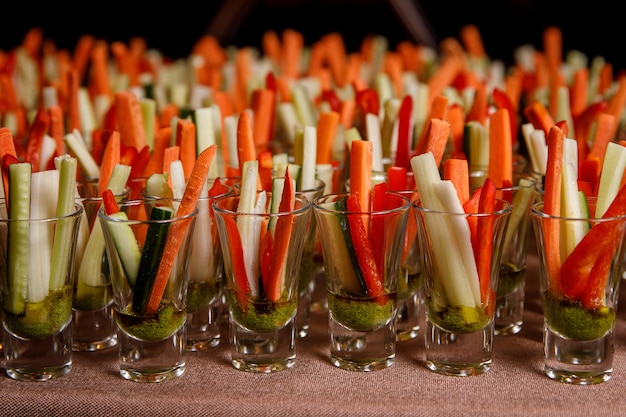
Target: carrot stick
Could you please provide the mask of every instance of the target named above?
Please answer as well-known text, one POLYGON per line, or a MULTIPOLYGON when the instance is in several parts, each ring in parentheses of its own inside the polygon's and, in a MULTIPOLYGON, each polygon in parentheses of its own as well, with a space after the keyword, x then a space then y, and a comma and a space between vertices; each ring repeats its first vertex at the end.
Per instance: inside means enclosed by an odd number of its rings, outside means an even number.
POLYGON ((511 133, 510 119, 508 110, 504 109, 499 109, 489 116, 489 154, 488 177, 496 184, 496 188, 503 188, 507 184, 512 183, 513 168, 512 157, 513 157, 511 133))
POLYGON ((562 63, 562 56, 563 52, 562 41, 562 33, 560 28, 556 26, 548 26, 543 32, 543 46, 544 52, 548 66, 551 70, 555 69, 559 69, 562 63))
POLYGON ((613 67, 611 63, 605 62, 600 71, 598 77, 598 81, 597 94, 604 95, 607 91, 613 84, 613 67))
POLYGON ((155 173, 163 173, 164 157, 165 149, 169 147, 171 142, 171 126, 167 126, 161 128, 156 131, 154 141, 153 147, 150 158, 144 170, 143 176, 148 177, 155 173))
MULTIPOLYGON (((190 221, 174 223, 170 226, 166 240, 162 256, 152 289, 151 289, 146 309, 146 314, 153 314, 157 312, 172 269, 176 260, 183 238, 190 225, 190 221)), ((213 144, 203 150, 198 156, 195 163, 176 213, 176 217, 183 217, 188 216, 193 213, 196 208, 198 200, 203 189, 213 159, 217 149, 217 145, 213 144)))
POLYGON ((90 73, 89 88, 90 94, 94 97, 101 95, 107 96, 111 96, 112 92, 109 79, 108 58, 108 44, 104 41, 97 41, 93 46, 91 53, 91 60, 90 73))
POLYGON ((283 57, 281 68, 283 74, 290 78, 297 79, 300 74, 300 61, 302 52, 304 45, 304 38, 302 34, 295 30, 287 28, 282 33, 283 57))
POLYGON ((175 103, 169 102, 162 108, 158 117, 158 126, 161 127, 170 126, 172 119, 180 114, 180 109, 175 103))
POLYGON ((450 132, 450 137, 452 145, 452 158, 467 158, 463 151, 463 140, 465 124, 465 116, 463 107, 457 104, 454 104, 449 107, 446 119, 450 124, 451 134, 450 132))
POLYGON ((589 75, 589 68, 581 68, 574 72, 570 89, 570 112, 575 120, 584 110, 587 106, 589 75))
POLYGON ((340 114, 334 111, 322 112, 319 116, 317 124, 317 140, 316 163, 319 164, 324 164, 331 163, 335 139, 339 123, 340 114))
POLYGON ((598 117, 597 126, 591 147, 585 159, 593 159, 598 161, 598 176, 602 168, 606 151, 608 144, 613 138, 612 134, 615 130, 614 126, 615 124, 615 117, 609 113, 601 113, 598 117))
MULTIPOLYGON (((626 105, 626 75, 621 75, 618 81, 618 85, 617 90, 610 100, 606 112, 612 114, 615 118, 616 122, 617 121, 621 120, 621 116, 626 105)), ((619 123, 615 123, 612 131, 610 136, 614 138, 616 137, 618 128, 619 128, 619 123)))
POLYGON ((280 61, 282 53, 282 48, 281 44, 280 39, 276 31, 272 30, 268 30, 263 33, 261 40, 262 50, 264 55, 272 60, 277 65, 280 61))
POLYGON ((49 114, 44 108, 40 108, 37 113, 30 127, 26 145, 26 154, 24 160, 31 163, 32 168, 32 172, 36 172, 40 171, 42 167, 40 161, 40 153, 43 140, 49 126, 50 120, 49 114))
MULTIPOLYGON (((7 155, 11 155, 17 159, 17 155, 13 136, 10 129, 7 127, 0 127, 0 165, 6 154, 7 155)), ((9 184, 8 181, 8 171, 2 168, 2 179, 3 183, 4 197, 8 204, 8 196, 9 198, 8 189, 9 184)))
POLYGON ((353 125, 354 119, 356 111, 356 101, 353 99, 346 99, 341 102, 340 119, 340 123, 344 129, 350 129, 353 125))
POLYGON ((556 123, 547 108, 539 101, 535 100, 527 106, 524 110, 524 114, 528 120, 532 123, 535 128, 544 130, 547 138, 550 130, 556 123))
POLYGON ((55 155, 58 156, 65 154, 65 144, 63 139, 65 132, 63 113, 61 107, 58 105, 52 105, 48 107, 48 112, 50 120, 50 123, 48 131, 49 135, 54 139, 56 144, 56 148, 55 155))
POLYGON ((403 98, 401 102, 397 117, 397 142, 395 160, 394 165, 399 167, 408 168, 410 165, 410 158, 409 156, 412 145, 412 124, 413 102, 411 95, 407 94, 403 98))
POLYGON ((432 152, 438 167, 441 163, 446 146, 450 133, 450 123, 444 120, 437 118, 431 118, 427 124, 426 134, 424 139, 425 143, 425 147, 424 152, 432 152))
POLYGON ((257 159, 255 144, 253 137, 252 123, 250 115, 247 111, 241 113, 238 121, 237 130, 237 149, 240 173, 243 173, 243 166, 245 162, 257 159))
POLYGON ((175 145, 165 148, 163 156, 163 161, 162 173, 168 174, 168 183, 172 188, 171 167, 171 163, 180 159, 180 146, 175 145))
POLYGON ((482 38, 479 30, 476 25, 469 24, 462 27, 460 31, 460 37, 463 44, 467 52, 471 57, 478 58, 482 58, 486 57, 486 54, 482 38))
POLYGON ((273 126, 272 122, 274 118, 275 102, 275 94, 272 90, 265 88, 257 89, 252 92, 251 103, 252 112, 254 116, 253 131, 253 137, 255 144, 257 150, 267 149, 273 136, 273 126))
POLYGON ((176 144, 180 149, 179 159, 181 160, 183 166, 183 170, 185 178, 188 178, 194 166, 196 158, 196 126, 192 121, 185 119, 178 119, 176 127, 176 144))
POLYGON ((80 130, 81 128, 79 107, 78 100, 78 93, 80 85, 80 80, 78 79, 78 75, 75 70, 71 69, 67 73, 68 81, 67 104, 66 114, 68 118, 67 123, 67 130, 70 132, 76 129, 80 130))
POLYGON ((98 195, 102 197, 102 192, 107 188, 110 177, 116 164, 120 163, 121 153, 121 139, 118 131, 109 131, 110 135, 106 143, 100 166, 100 176, 98 179, 98 195))
POLYGON ((472 104, 469 110, 465 119, 466 123, 472 121, 476 121, 484 125, 488 117, 488 94, 487 85, 482 82, 476 90, 472 104))
MULTIPOLYGON (((430 110, 426 120, 438 119, 445 120, 447 116, 447 110, 449 99, 445 96, 441 95, 435 97, 432 102, 430 110)), ((416 146, 416 152, 414 153, 421 154, 426 152, 427 142, 426 135, 428 134, 427 130, 429 129, 429 123, 425 123, 421 133, 420 138, 416 146)))
POLYGON ((117 125, 120 135, 121 143, 127 146, 134 146, 137 150, 141 150, 147 143, 145 135, 141 106, 137 97, 132 91, 121 91, 114 94, 114 103, 116 111, 117 125))
POLYGON ((73 55, 72 60, 72 64, 75 69, 80 80, 82 80, 85 78, 86 70, 89 60, 90 53, 95 42, 95 37, 89 34, 85 34, 80 36, 76 44, 73 55))
MULTIPOLYGON (((370 202, 371 198, 372 174, 372 169, 373 149, 372 142, 365 140, 356 140, 351 142, 349 175, 350 181, 350 193, 356 196, 362 211, 370 211, 371 206, 370 202)), ((367 232, 369 232, 367 224, 365 226, 367 232)))
POLYGON ((463 65, 461 60, 455 56, 450 56, 443 59, 438 69, 428 81, 427 83, 429 90, 429 94, 428 105, 430 106, 436 96, 442 95, 444 89, 451 84, 461 70, 463 65))
POLYGON ((450 158, 443 162, 443 179, 451 181, 455 188, 459 197, 459 199, 464 206, 469 199, 469 171, 467 159, 462 159, 450 158))
MULTIPOLYGON (((555 126, 550 129, 547 139, 548 151, 548 155, 544 186, 544 203, 543 212, 548 215, 555 216, 560 216, 561 196, 561 183, 563 164, 564 142, 565 136, 562 130, 555 126)), ((557 222, 546 218, 544 226, 544 240, 546 263, 551 284, 551 288, 556 291, 560 288, 559 283, 559 273, 561 265, 560 254, 560 249, 559 226, 557 222)))

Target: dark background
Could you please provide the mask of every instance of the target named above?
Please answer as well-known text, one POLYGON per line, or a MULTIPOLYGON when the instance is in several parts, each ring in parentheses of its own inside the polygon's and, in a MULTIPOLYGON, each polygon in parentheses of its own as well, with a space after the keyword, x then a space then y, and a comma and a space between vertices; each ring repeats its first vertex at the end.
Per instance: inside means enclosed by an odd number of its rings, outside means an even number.
MULTIPOLYGON (((54 41, 58 48, 73 49, 79 36, 87 33, 109 41, 127 41, 134 36, 143 36, 147 41, 148 47, 161 50, 168 58, 187 57, 194 42, 211 28, 222 27, 219 38, 222 45, 259 46, 262 33, 270 28, 278 32, 288 27, 303 32, 307 45, 333 30, 341 32, 349 50, 355 50, 367 34, 384 34, 389 40, 391 49, 401 40, 412 39, 388 2, 367 0, 355 1, 330 0, 302 1, 270 0, 266 1, 231 1, 226 3, 234 12, 231 18, 213 21, 223 2, 215 0, 167 2, 120 2, 111 0, 104 2, 81 2, 78 6, 52 2, 41 4, 26 1, 3 4, 2 12, 3 22, 0 26, 0 49, 9 50, 19 44, 27 30, 35 25, 42 28, 46 38, 54 41)), ((542 45, 542 31, 551 24, 563 30, 563 50, 577 49, 591 57, 600 55, 613 65, 616 71, 626 68, 626 30, 625 19, 618 9, 620 3, 598 0, 584 3, 542 0, 458 1, 428 0, 417 3, 438 42, 448 36, 458 37, 459 30, 463 25, 471 23, 479 26, 488 55, 493 59, 500 59, 509 65, 513 60, 513 49, 523 44, 530 44, 539 49, 542 45)))

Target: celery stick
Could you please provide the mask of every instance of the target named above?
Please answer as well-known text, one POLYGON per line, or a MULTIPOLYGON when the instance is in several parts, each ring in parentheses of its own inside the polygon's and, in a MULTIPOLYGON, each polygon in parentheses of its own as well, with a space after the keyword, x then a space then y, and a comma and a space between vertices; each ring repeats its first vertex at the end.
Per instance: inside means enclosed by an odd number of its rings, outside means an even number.
POLYGON ((621 179, 626 168, 626 148, 615 142, 609 142, 605 152, 605 156, 602 168, 599 184, 595 217, 600 219, 604 214, 617 194, 621 184, 621 179))
MULTIPOLYGON (((561 187, 561 216, 571 218, 582 218, 583 215, 578 194, 578 147, 577 142, 573 139, 565 138, 561 187)), ((561 222, 560 243, 561 259, 566 259, 584 236, 588 230, 588 222, 561 222)))
POLYGON ((384 102, 384 115, 381 127, 381 135, 382 157, 390 159, 395 153, 397 145, 397 120, 402 101, 400 98, 390 98, 384 102))
POLYGON ((92 142, 92 131, 96 128, 97 124, 96 118, 91 99, 87 88, 81 86, 78 90, 78 109, 80 121, 80 129, 84 136, 85 143, 88 149, 91 148, 92 142))
MULTIPOLYGON (((423 217, 426 226, 429 231, 428 235, 432 240, 435 270, 437 271, 437 277, 442 280, 441 284, 443 288, 451 306, 459 306, 476 307, 476 298, 471 288, 466 272, 466 268, 463 264, 463 258, 455 234, 458 230, 448 221, 444 223, 435 219, 426 212, 423 217)), ((432 153, 428 152, 413 157, 410 161, 422 205, 425 209, 444 212, 446 209, 435 190, 435 185, 442 182, 436 162, 432 153)))
POLYGON ((527 213, 534 196, 535 190, 533 186, 535 181, 525 178, 521 178, 518 183, 514 198, 512 204, 512 209, 504 241, 503 248, 508 248, 522 223, 527 220, 527 213))
POLYGON ((302 158, 300 163, 301 167, 297 191, 309 190, 315 187, 315 170, 317 146, 317 128, 310 126, 304 126, 304 133, 302 139, 302 158))
POLYGON ((317 178, 318 178, 324 182, 325 188, 323 194, 328 194, 332 192, 333 174, 333 164, 316 164, 316 174, 317 178))
POLYGON ((9 206, 8 215, 9 219, 8 232, 8 256, 7 260, 8 294, 3 295, 4 308, 12 314, 20 314, 24 312, 27 293, 28 267, 30 254, 29 233, 30 203, 31 196, 30 192, 31 174, 31 163, 16 163, 9 166, 9 206))
POLYGON ((75 211, 76 176, 77 168, 77 163, 76 159, 66 154, 60 158, 59 186, 59 194, 56 214, 59 218, 55 232, 52 253, 52 262, 50 268, 50 289, 55 290, 63 287, 69 266, 73 230, 71 226, 72 220, 66 217, 75 211))
POLYGON ((185 176, 182 161, 179 159, 174 161, 170 165, 170 177, 171 181, 172 193, 174 199, 173 204, 175 211, 177 211, 179 204, 179 202, 182 198, 186 187, 185 176))
POLYGON ((239 166, 238 154, 237 141, 237 120, 236 116, 227 116, 224 120, 224 125, 227 142, 227 148, 229 160, 229 167, 234 168, 238 168, 239 166))
POLYGON ((292 101, 299 121, 302 126, 317 126, 317 116, 313 108, 312 103, 313 102, 305 88, 300 82, 293 85, 292 94, 292 101))
POLYGON ((292 102, 282 102, 277 105, 277 112, 278 122, 279 122, 286 139, 287 144, 294 144, 295 134, 296 128, 302 127, 302 124, 299 120, 296 111, 292 102))
MULTIPOLYGON (((215 135, 216 131, 213 125, 214 121, 213 114, 213 107, 204 107, 200 108, 197 108, 194 113, 195 117, 196 133, 196 145, 197 155, 205 149, 214 144, 218 145, 218 149, 222 148, 215 135)), ((208 178, 218 178, 218 172, 219 164, 215 163, 212 163, 208 174, 208 178)), ((216 153, 222 153, 220 150, 216 153)))
POLYGON ((152 99, 148 98, 141 98, 139 101, 142 115, 144 131, 145 131, 146 143, 152 151, 154 147, 154 136, 156 113, 156 101, 152 99))
POLYGON ((71 133, 69 133, 64 136, 64 143, 77 159, 82 169, 85 176, 89 178, 100 178, 100 168, 93 158, 81 136, 80 132, 76 129, 71 133))
MULTIPOLYGON (((241 239, 243 248, 243 254, 247 275, 252 296, 258 296, 259 292, 258 282, 259 272, 259 258, 258 248, 261 223, 251 216, 243 215, 237 218, 237 225, 241 239)), ((258 160, 244 161, 239 203, 237 209, 237 213, 246 214, 252 214, 257 212, 257 201, 258 165, 258 160)))
POLYGON ((141 252, 133 231, 130 225, 125 223, 128 219, 127 214, 122 211, 112 214, 108 216, 121 222, 107 222, 107 230, 117 250, 125 274, 131 288, 135 287, 141 256, 141 252))
POLYGON ((384 168, 382 158, 382 147, 380 117, 369 112, 366 116, 366 135, 368 141, 372 142, 373 155, 372 156, 372 171, 377 172, 383 172, 384 168))
MULTIPOLYGON (((54 226, 52 222, 45 221, 31 222, 29 238, 31 250, 31 255, 29 261, 27 300, 34 303, 43 301, 49 292, 54 226)), ((59 170, 48 170, 31 173, 31 204, 30 215, 31 219, 48 219, 56 216, 59 187, 59 170)))
POLYGON ((202 282, 207 280, 208 274, 213 268, 214 260, 214 253, 213 249, 216 242, 213 242, 211 230, 213 226, 213 221, 210 214, 209 200, 200 198, 197 205, 198 209, 192 239, 192 247, 189 264, 190 276, 190 281, 195 282, 202 282))

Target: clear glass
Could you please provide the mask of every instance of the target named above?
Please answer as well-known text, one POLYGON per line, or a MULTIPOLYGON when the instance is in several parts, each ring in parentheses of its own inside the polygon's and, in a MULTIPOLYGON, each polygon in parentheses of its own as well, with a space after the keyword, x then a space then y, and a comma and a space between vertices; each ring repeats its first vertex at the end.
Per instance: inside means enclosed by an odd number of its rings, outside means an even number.
POLYGON ((120 208, 127 218, 105 214, 103 207, 97 212, 104 235, 114 298, 115 313, 118 335, 118 346, 120 374, 123 378, 138 382, 160 382, 178 377, 184 373, 186 364, 186 339, 187 289, 189 281, 189 262, 196 218, 198 213, 197 209, 187 216, 175 216, 166 220, 152 220, 151 215, 152 206, 172 204, 172 200, 134 200, 121 203, 120 208), (161 287, 162 295, 160 299, 151 296, 156 287, 154 283, 143 292, 138 291, 139 276, 147 277, 141 281, 148 282, 156 276, 155 271, 162 268, 170 268, 165 286, 161 287), (141 258, 136 275, 136 283, 131 281, 124 267, 130 263, 124 262, 133 245, 128 243, 129 238, 135 237, 141 258), (143 254, 146 243, 155 249, 143 254), (175 258, 168 258, 172 250, 176 253, 175 258), (154 253, 161 253, 155 260, 154 253), (149 240, 145 239, 148 235, 153 237, 149 240), (121 235, 127 231, 131 235, 121 235), (162 239, 157 238, 159 232, 162 239))
POLYGON ((231 362, 234 367, 243 371, 260 373, 284 370, 293 366, 296 360, 295 339, 295 319, 298 302, 298 283, 301 271, 301 261, 306 233, 310 219, 310 201, 302 196, 296 195, 294 210, 285 212, 269 214, 272 196, 271 192, 257 192, 257 199, 266 197, 266 203, 261 213, 238 213, 239 196, 228 196, 217 199, 213 205, 222 244, 226 283, 226 295, 229 314, 229 334, 231 362), (274 236, 267 225, 276 223, 274 236), (249 233, 240 234, 240 230, 245 230, 249 233), (282 249, 276 249, 278 243, 282 249))
POLYGON ((434 211, 423 208, 419 200, 414 203, 419 225, 420 238, 425 257, 424 286, 424 301, 426 316, 425 343, 425 363, 427 368, 434 372, 447 375, 464 376, 478 375, 490 370, 492 363, 496 291, 505 233, 512 207, 507 201, 497 200, 495 212, 469 214, 434 211), (480 219, 493 221, 489 270, 479 274, 471 243, 470 224, 480 219))
POLYGON ((499 271, 494 330, 495 335, 510 335, 519 333, 523 325, 523 316, 525 296, 525 280, 529 230, 530 230, 530 209, 535 200, 535 190, 536 180, 529 175, 513 174, 513 186, 498 189, 499 196, 512 203, 512 210, 504 241, 501 265, 499 271))
MULTIPOLYGON (((81 221, 76 259, 73 299, 73 313, 72 326, 74 351, 98 351, 114 347, 117 342, 117 334, 114 315, 113 298, 104 244, 101 227, 97 220, 97 211, 102 204, 102 198, 98 194, 98 180, 90 180, 78 183, 79 202, 84 206, 84 211, 81 221), (99 264, 92 262, 83 256, 88 246, 90 246, 89 253, 97 253, 100 258, 99 264), (90 244, 92 232, 95 237, 90 244)), ((117 201, 124 201, 128 199, 130 188, 126 187, 124 191, 116 196, 117 201)))
POLYGON ((400 194, 387 192, 384 201, 391 208, 377 211, 353 212, 344 209, 343 203, 350 193, 340 193, 325 195, 314 201, 314 211, 320 235, 325 269, 329 316, 330 363, 342 369, 357 371, 372 371, 387 368, 394 363, 396 352, 396 315, 401 256, 407 221, 411 208, 410 200, 400 194), (371 235, 355 238, 358 233, 348 225, 357 217, 363 220, 362 224, 373 230, 371 235), (372 255, 373 266, 362 257, 369 251, 372 255), (355 243, 359 245, 359 251, 355 251, 355 243), (369 278, 365 281, 366 273, 369 278))
POLYGON ((551 379, 572 384, 584 385, 601 383, 610 379, 613 371, 615 324, 623 262, 625 254, 626 216, 595 219, 595 198, 587 198, 590 218, 572 218, 553 216, 544 213, 543 202, 534 203, 531 212, 531 218, 535 233, 540 265, 540 278, 544 317, 544 373, 551 379), (587 230, 576 244, 569 244, 569 249, 564 237, 571 230, 587 230))
MULTIPOLYGON (((13 258, 8 255, 16 252, 12 245, 19 240, 10 237, 13 230, 26 229, 30 231, 29 251, 20 252, 38 264, 39 272, 27 272, 26 287, 41 288, 43 283, 47 288, 45 293, 37 294, 33 291, 28 291, 26 299, 10 292, 4 295, 2 305, 3 343, 4 363, 6 374, 13 379, 25 381, 46 381, 69 373, 72 366, 72 333, 71 329, 72 309, 72 280, 80 221, 83 211, 82 205, 75 203, 75 211, 68 216, 42 219, 18 220, 0 219, 0 249, 2 264, 0 281, 7 285, 7 289, 14 288, 19 266, 11 266, 13 258), (61 252, 57 252, 53 241, 57 238, 65 242, 61 252), (58 277, 54 279, 53 274, 51 270, 58 271, 58 277), (60 254, 53 257, 52 253, 60 254)), ((0 211, 7 212, 3 201, 0 205, 0 211)), ((27 271, 31 270, 32 266, 27 266, 27 271)))

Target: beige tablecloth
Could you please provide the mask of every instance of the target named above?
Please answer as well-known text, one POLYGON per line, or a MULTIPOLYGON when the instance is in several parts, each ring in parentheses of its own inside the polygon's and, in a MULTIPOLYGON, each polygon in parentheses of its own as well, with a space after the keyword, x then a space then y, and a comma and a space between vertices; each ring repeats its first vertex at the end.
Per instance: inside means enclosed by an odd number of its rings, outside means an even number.
POLYGON ((48 382, 30 383, 11 380, 0 369, 0 416, 112 416, 117 415, 140 416, 150 415, 187 416, 213 415, 260 416, 383 416, 553 416, 626 415, 626 304, 624 299, 618 317, 613 377, 607 382, 593 386, 574 386, 549 380, 542 372, 542 315, 538 289, 537 260, 532 243, 528 262, 526 311, 523 330, 517 335, 496 337, 494 344, 494 363, 492 369, 484 375, 470 377, 453 377, 434 374, 424 367, 422 334, 418 339, 398 344, 396 361, 389 369, 368 373, 357 373, 336 368, 329 363, 326 311, 313 312, 311 333, 297 344, 298 358, 293 368, 272 374, 252 374, 234 369, 230 364, 224 328, 222 344, 213 350, 188 354, 186 373, 178 379, 157 384, 143 384, 126 381, 119 376, 116 349, 100 353, 75 353, 73 369, 68 375, 48 382))

